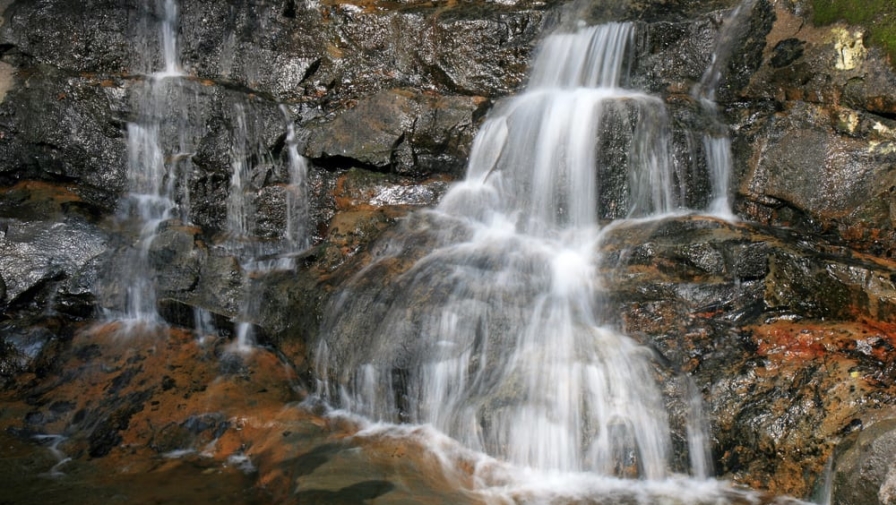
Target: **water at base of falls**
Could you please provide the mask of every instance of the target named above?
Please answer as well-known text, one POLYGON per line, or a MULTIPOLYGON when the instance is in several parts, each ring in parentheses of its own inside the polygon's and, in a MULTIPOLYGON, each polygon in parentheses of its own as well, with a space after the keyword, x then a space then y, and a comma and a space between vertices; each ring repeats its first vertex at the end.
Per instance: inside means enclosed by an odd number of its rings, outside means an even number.
MULTIPOLYGON (((684 211, 671 161, 669 119, 662 99, 623 88, 634 37, 632 24, 615 23, 547 37, 538 51, 527 91, 498 105, 483 125, 474 143, 466 180, 452 187, 436 210, 412 216, 405 225, 405 234, 394 241, 377 262, 359 275, 330 309, 316 358, 322 396, 350 411, 381 421, 429 424, 467 446, 523 467, 554 472, 592 472, 602 475, 662 480, 671 474, 672 446, 667 411, 654 375, 651 352, 602 321, 601 258, 598 251, 604 233, 625 220, 600 228, 600 218, 648 219, 684 211), (431 245, 428 252, 386 284, 378 277, 420 241, 431 245)), ((703 450, 692 450, 692 471, 704 478, 708 467, 703 450)), ((695 439, 705 438, 699 422, 689 427, 695 439)))

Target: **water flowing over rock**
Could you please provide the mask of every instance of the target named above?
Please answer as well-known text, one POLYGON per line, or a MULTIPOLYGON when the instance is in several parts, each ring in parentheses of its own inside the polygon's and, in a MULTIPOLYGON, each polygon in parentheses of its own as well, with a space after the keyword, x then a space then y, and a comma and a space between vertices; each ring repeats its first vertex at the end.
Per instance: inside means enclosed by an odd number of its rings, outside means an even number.
POLYGON ((597 227, 598 217, 661 216, 679 208, 670 160, 668 120, 662 100, 622 88, 633 44, 634 26, 613 23, 549 36, 540 46, 527 90, 494 108, 474 143, 466 180, 452 188, 433 212, 411 224, 358 279, 351 282, 328 310, 316 359, 323 396, 352 411, 391 422, 429 423, 467 445, 518 464, 544 470, 593 471, 603 475, 637 475, 652 480, 663 478, 671 466, 671 440, 659 388, 654 383, 647 350, 594 316, 604 301, 594 277, 600 257, 593 249, 603 241, 597 227), (403 249, 409 239, 428 234, 435 246, 395 276, 380 272, 406 260, 403 249), (609 122, 619 141, 613 162, 601 154, 605 110, 624 110, 621 122, 609 122), (613 198, 603 194, 606 179, 622 181, 613 198), (598 214, 602 200, 618 210, 608 216, 598 214))
POLYGON ((0 463, 5 498, 15 501, 141 502, 324 503, 794 503, 787 495, 828 503, 890 503, 894 469, 888 451, 896 392, 893 137, 896 75, 871 26, 812 24, 820 1, 756 0, 423 2, 236 0, 9 0, 0 3, 0 437, 8 454, 0 463), (142 299, 131 312, 154 325, 128 325, 128 291, 142 299), (584 38, 593 50, 579 59, 564 57, 584 38), (323 391, 330 402, 356 411, 331 412, 319 400, 323 391), (603 58, 598 48, 616 45, 623 58, 603 58))

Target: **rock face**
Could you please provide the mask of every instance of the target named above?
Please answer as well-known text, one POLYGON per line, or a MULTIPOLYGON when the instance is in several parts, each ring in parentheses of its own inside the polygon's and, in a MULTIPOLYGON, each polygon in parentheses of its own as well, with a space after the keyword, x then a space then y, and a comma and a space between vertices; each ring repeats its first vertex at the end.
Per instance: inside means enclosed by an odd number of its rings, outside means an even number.
MULTIPOLYGON (((492 105, 524 86, 532 50, 543 31, 576 23, 627 20, 636 23, 635 59, 626 82, 665 101, 672 130, 671 155, 686 208, 705 208, 709 196, 702 135, 726 133, 732 137, 734 174, 730 189, 740 224, 688 217, 618 228, 600 245, 601 277, 609 292, 604 318, 653 350, 679 444, 687 414, 679 395, 689 379, 702 394, 710 420, 715 473, 756 488, 806 497, 833 453, 835 503, 893 503, 893 463, 868 465, 891 455, 892 406, 896 400, 896 263, 896 171, 896 71, 859 25, 813 26, 809 1, 746 2, 739 29, 726 33, 722 20, 739 3, 732 0, 598 2, 584 8, 545 1, 420 3, 181 0, 176 38, 184 76, 172 80, 159 141, 167 146, 162 162, 177 169, 175 207, 145 251, 162 314, 176 327, 209 320, 214 333, 234 338, 236 322, 251 323, 258 340, 288 361, 302 394, 283 391, 276 402, 296 401, 318 379, 309 362, 322 320, 336 293, 363 278, 372 291, 390 283, 433 246, 425 216, 408 212, 436 204, 449 183, 462 177, 475 135, 492 105), (244 237, 231 228, 235 165, 247 167, 241 190, 251 225, 244 237), (719 115, 709 114, 695 97, 717 50, 719 115), (303 194, 303 240, 289 236, 291 194, 303 194), (307 157, 308 174, 297 188, 289 176, 297 153, 307 157), (404 250, 389 264, 373 261, 391 247, 404 250), (393 238, 410 228, 415 232, 401 244, 393 238)), ((5 400, 34 408, 0 415, 5 426, 24 436, 64 432, 77 457, 100 460, 132 446, 161 453, 232 437, 232 412, 153 413, 153 398, 166 394, 165 374, 150 369, 150 350, 129 362, 99 342, 82 346, 75 331, 120 307, 139 232, 122 203, 129 190, 129 126, 146 114, 146 93, 164 65, 158 24, 165 2, 22 0, 5 2, 0 37, 0 250, 0 379, 5 400), (65 381, 75 377, 107 388, 96 405, 67 406, 65 381), (99 378, 87 370, 101 348, 121 374, 99 378)), ((254 458, 298 457, 291 474, 265 474, 291 497, 295 479, 315 483, 315 455, 337 453, 327 443, 300 455, 283 455, 269 442, 254 458)), ((388 489, 358 477, 340 490, 303 490, 308 502, 381 496, 388 489)), ((601 218, 621 217, 628 181, 600 165, 610 198, 600 203, 601 218)), ((218 359, 224 351, 201 350, 181 334, 168 342, 205 360, 218 359)), ((610 130, 600 132, 607 161, 626 149, 610 130)), ((373 325, 377 299, 352 301, 373 325)), ((309 433, 322 421, 310 414, 296 423, 309 433)), ((246 370, 224 359, 222 373, 246 370)), ((296 431, 282 437, 301 445, 296 431)))
POLYGON ((868 429, 852 436, 838 447, 838 454, 835 460, 833 491, 833 503, 849 505, 861 503, 887 505, 896 503, 896 447, 896 420, 891 419, 874 424, 868 429))
POLYGON ((879 256, 891 257, 893 248, 892 195, 892 137, 891 107, 896 76, 884 53, 875 46, 866 47, 862 28, 840 25, 817 27, 802 21, 799 4, 789 7, 783 2, 775 9, 776 23, 768 36, 762 64, 727 109, 736 133, 735 148, 739 165, 738 189, 742 211, 752 219, 817 233, 879 256))
POLYGON ((703 392, 711 424, 716 470, 752 485, 759 484, 775 492, 807 497, 816 477, 806 478, 807 468, 819 477, 833 449, 832 443, 866 419, 869 424, 892 404, 895 384, 891 378, 896 362, 892 324, 896 287, 891 278, 893 263, 832 246, 817 250, 821 243, 806 246, 794 232, 693 218, 615 229, 604 247, 607 281, 616 302, 607 306, 609 317, 621 317, 620 326, 659 353, 663 365, 690 376, 703 392))

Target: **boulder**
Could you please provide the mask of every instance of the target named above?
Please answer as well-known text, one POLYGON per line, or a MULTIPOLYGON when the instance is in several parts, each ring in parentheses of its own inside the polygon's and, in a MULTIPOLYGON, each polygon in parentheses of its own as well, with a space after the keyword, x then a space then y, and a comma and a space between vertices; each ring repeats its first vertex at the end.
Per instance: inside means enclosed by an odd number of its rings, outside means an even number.
POLYGON ((307 137, 304 154, 319 164, 338 166, 352 163, 394 173, 417 175, 421 174, 446 173, 456 176, 462 174, 483 106, 488 103, 484 98, 474 97, 428 95, 412 89, 383 90, 368 98, 360 100, 355 106, 329 119, 323 119, 304 124, 304 133, 307 137))
POLYGON ((107 234, 90 224, 74 218, 56 222, 25 222, 13 219, 2 220, 3 233, 0 237, 0 272, 6 286, 6 298, 9 303, 27 303, 43 288, 58 281, 76 277, 87 264, 105 251, 109 238, 107 234))
POLYGON ((105 212, 115 208, 120 194, 127 186, 125 118, 127 108, 122 80, 108 80, 71 74, 51 67, 33 67, 17 74, 16 85, 0 106, 0 182, 10 186, 17 181, 32 179, 57 182, 79 181, 73 188, 85 203, 105 212))
POLYGON ((834 462, 833 479, 832 502, 841 505, 896 505, 896 419, 884 419, 854 434, 838 446, 834 462))

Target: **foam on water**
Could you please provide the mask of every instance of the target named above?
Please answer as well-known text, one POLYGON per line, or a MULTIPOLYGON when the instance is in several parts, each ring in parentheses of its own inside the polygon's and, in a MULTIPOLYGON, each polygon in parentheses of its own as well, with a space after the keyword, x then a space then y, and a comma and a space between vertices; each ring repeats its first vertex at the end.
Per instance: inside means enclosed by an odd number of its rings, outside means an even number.
POLYGON ((379 442, 391 440, 410 448, 424 448, 405 456, 418 464, 435 461, 437 467, 427 466, 429 471, 438 470, 441 478, 459 488, 466 490, 479 502, 497 505, 548 505, 579 504, 626 505, 809 505, 799 500, 783 497, 776 498, 733 486, 723 480, 695 479, 677 475, 651 480, 632 480, 586 472, 568 472, 517 466, 465 447, 430 425, 395 424, 383 422, 371 422, 348 411, 336 410, 326 414, 333 422, 356 426, 356 431, 350 437, 356 450, 378 450, 379 442))

